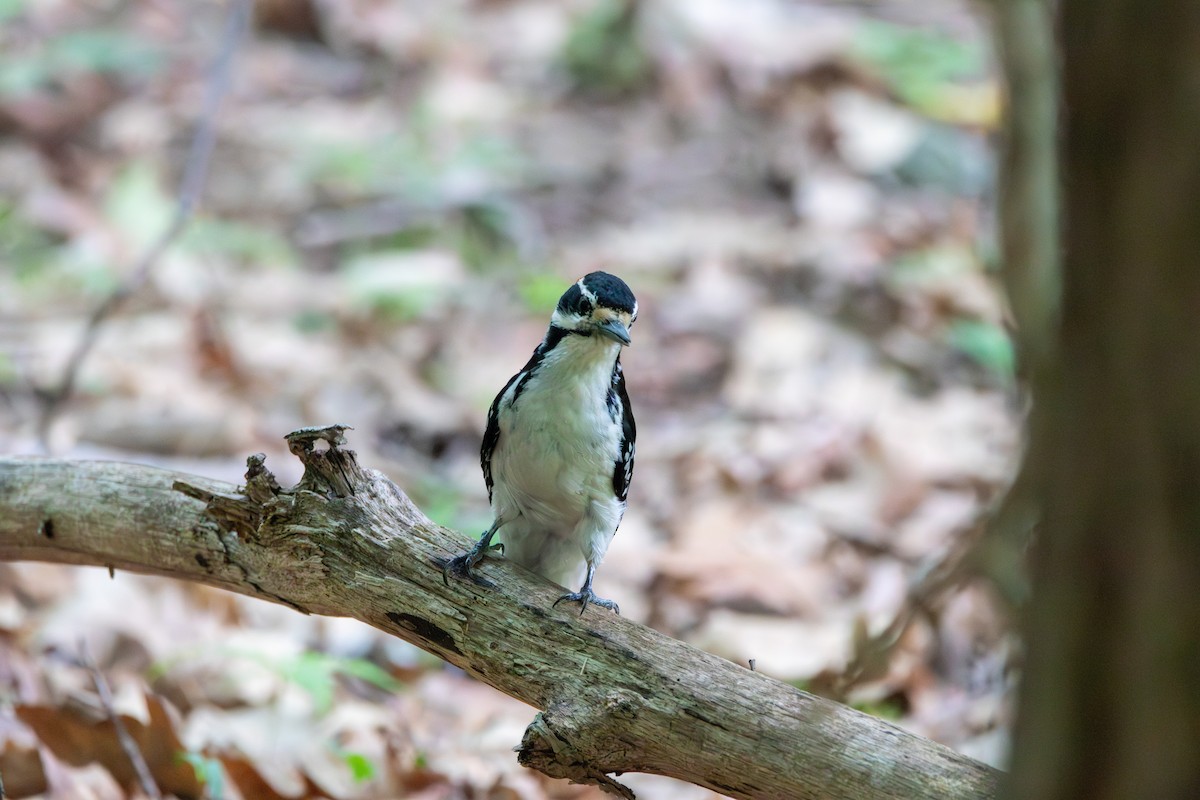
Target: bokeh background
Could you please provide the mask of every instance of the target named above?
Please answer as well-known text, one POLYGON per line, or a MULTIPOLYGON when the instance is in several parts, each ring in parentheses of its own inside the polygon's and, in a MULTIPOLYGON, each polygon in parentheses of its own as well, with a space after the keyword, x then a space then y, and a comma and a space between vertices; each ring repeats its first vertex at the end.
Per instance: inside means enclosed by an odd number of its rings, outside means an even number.
MULTIPOLYGON (((92 310, 118 287, 170 221, 229 5, 172 0, 0 0, 0 453, 114 459, 153 464, 237 482, 254 451, 286 483, 299 475, 281 437, 301 425, 345 423, 363 464, 386 471, 435 520, 475 537, 490 521, 477 450, 489 401, 540 340, 556 297, 582 273, 601 268, 624 277, 642 306, 624 362, 641 435, 629 510, 596 583, 629 617, 782 680, 835 697, 996 765, 1005 764, 1016 644, 1001 604, 959 561, 1014 469, 1021 426, 993 236, 994 150, 1000 96, 986 21, 960 1, 636 0, 259 0, 216 122, 216 148, 195 217, 124 305, 103 324, 71 397, 41 436, 38 421, 92 310)), ((97 662, 140 736, 172 744, 150 766, 175 771, 177 792, 222 797, 596 798, 599 792, 523 771, 511 750, 534 712, 405 644, 353 621, 313 618, 201 587, 99 570, 0 564, 0 774, 61 797, 127 797, 81 652, 97 662)), ((624 776, 643 798, 706 798, 710 793, 662 778, 624 776)))

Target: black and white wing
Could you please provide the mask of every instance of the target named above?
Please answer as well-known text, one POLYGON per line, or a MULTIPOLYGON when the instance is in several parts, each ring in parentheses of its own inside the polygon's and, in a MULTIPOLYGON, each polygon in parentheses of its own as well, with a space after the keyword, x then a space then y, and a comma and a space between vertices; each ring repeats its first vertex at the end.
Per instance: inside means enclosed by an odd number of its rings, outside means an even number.
POLYGON ((609 395, 609 406, 615 422, 619 419, 622 426, 622 431, 618 456, 614 464, 613 481, 614 492, 620 501, 625 502, 633 473, 635 454, 636 426, 619 358, 614 367, 609 395))
POLYGON ((489 499, 491 503, 494 480, 491 467, 493 455, 500 438, 499 415, 499 407, 504 396, 513 382, 518 378, 519 374, 512 377, 494 400, 489 409, 486 427, 481 446, 480 460, 489 499))
POLYGON ((523 369, 510 378, 494 399, 490 407, 480 453, 480 460, 490 504, 493 492, 494 478, 491 467, 493 456, 500 439, 499 417, 510 389, 516 384, 511 397, 507 399, 507 407, 512 408, 515 404, 518 396, 543 359, 546 347, 545 342, 538 347, 523 369))

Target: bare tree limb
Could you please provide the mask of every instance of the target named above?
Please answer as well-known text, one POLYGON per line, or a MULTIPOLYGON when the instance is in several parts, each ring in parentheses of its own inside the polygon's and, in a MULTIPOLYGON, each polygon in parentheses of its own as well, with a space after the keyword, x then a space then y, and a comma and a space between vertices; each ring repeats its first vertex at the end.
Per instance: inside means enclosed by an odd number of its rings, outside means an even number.
POLYGON ((132 270, 110 294, 93 310, 81 335, 65 366, 59 386, 45 395, 38 425, 39 438, 45 451, 49 451, 49 431, 58 413, 72 394, 82 365, 96 343, 101 325, 144 285, 154 267, 188 224, 199 200, 216 140, 215 122, 218 109, 231 84, 233 58, 248 29, 254 2, 250 0, 236 0, 229 11, 218 55, 211 70, 203 105, 185 164, 174 214, 169 225, 141 256, 132 270))
POLYGON ((342 427, 299 431, 288 438, 306 470, 298 486, 283 490, 255 455, 244 487, 132 464, 24 458, 0 459, 0 559, 98 565, 200 582, 314 613, 355 617, 437 655, 497 689, 540 709, 519 747, 519 762, 553 776, 599 785, 618 796, 633 796, 608 775, 638 771, 673 776, 737 798, 907 798, 991 798, 999 773, 936 743, 686 645, 600 608, 583 614, 551 607, 559 588, 499 557, 478 567, 483 586, 459 579, 443 585, 441 563, 470 545, 466 537, 432 523, 383 474, 360 467, 352 451, 340 449, 342 427), (313 446, 321 438, 330 443, 327 450, 313 446))

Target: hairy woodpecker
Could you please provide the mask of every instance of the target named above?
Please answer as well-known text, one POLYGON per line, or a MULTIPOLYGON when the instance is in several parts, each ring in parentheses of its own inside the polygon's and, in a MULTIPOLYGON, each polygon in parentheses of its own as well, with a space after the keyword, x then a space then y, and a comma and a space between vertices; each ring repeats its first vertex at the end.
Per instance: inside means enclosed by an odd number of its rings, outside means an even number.
POLYGON ((633 293, 621 279, 603 272, 592 272, 575 283, 560 297, 545 337, 525 366, 508 381, 491 405, 481 450, 481 464, 495 521, 470 551, 446 563, 444 577, 452 571, 472 578, 471 569, 493 549, 499 548, 506 556, 564 587, 581 585, 580 591, 563 594, 556 602, 580 602, 582 615, 590 602, 620 613, 616 603, 596 596, 592 589, 594 576, 623 517, 634 462, 636 429, 620 361, 621 348, 631 342, 629 330, 639 311, 633 293), (499 534, 500 544, 491 542, 499 534))

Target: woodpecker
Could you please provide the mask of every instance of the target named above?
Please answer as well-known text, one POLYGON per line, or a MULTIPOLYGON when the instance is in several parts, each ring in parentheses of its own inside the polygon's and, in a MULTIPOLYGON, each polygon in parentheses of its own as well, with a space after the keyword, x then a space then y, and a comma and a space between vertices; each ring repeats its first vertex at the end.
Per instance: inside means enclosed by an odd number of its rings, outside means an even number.
POLYGON ((594 271, 575 282, 560 298, 544 338, 524 367, 510 378, 492 403, 481 448, 481 463, 494 521, 472 549, 445 564, 443 576, 453 572, 472 578, 471 570, 493 549, 566 588, 581 585, 579 591, 565 593, 554 602, 579 602, 581 616, 590 603, 620 613, 616 602, 598 597, 592 590, 594 576, 623 517, 634 464, 636 429, 620 361, 621 349, 631 343, 629 329, 639 314, 636 299, 624 281, 610 274, 594 271))

